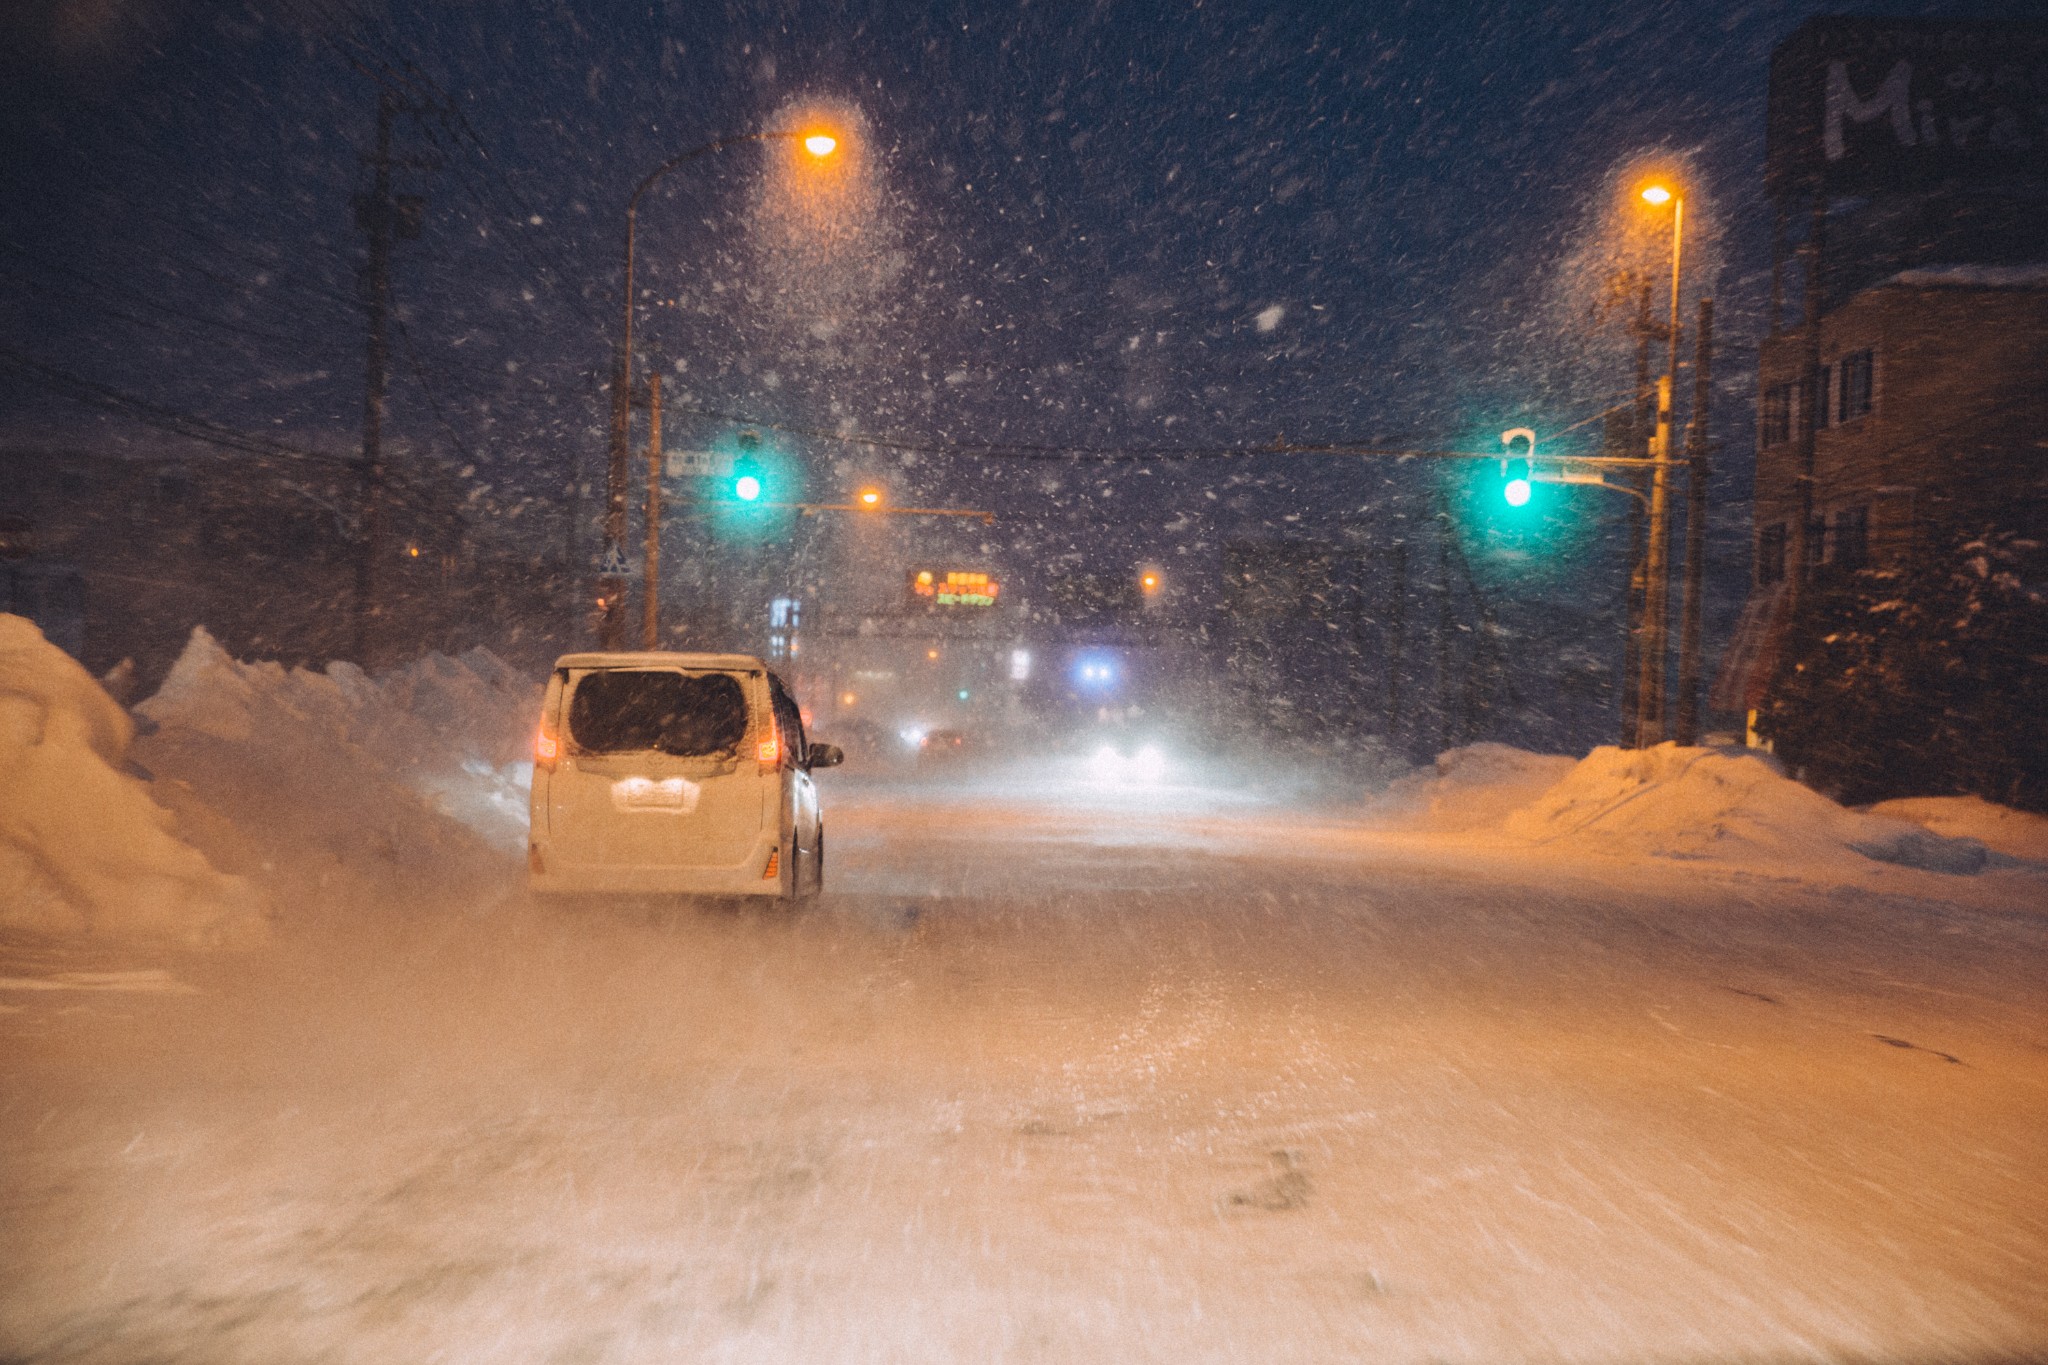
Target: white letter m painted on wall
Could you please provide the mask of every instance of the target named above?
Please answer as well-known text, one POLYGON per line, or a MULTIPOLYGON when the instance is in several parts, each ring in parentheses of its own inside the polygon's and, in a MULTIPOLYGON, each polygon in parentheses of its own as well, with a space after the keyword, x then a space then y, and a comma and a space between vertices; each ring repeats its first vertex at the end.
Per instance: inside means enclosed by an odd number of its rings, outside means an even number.
POLYGON ((1850 81, 1845 62, 1830 62, 1825 93, 1823 148, 1826 160, 1837 161, 1845 155, 1843 128, 1845 118, 1861 125, 1887 115, 1901 147, 1916 146, 1909 110, 1910 62, 1901 60, 1896 63, 1875 93, 1867 100, 1859 99, 1850 81))

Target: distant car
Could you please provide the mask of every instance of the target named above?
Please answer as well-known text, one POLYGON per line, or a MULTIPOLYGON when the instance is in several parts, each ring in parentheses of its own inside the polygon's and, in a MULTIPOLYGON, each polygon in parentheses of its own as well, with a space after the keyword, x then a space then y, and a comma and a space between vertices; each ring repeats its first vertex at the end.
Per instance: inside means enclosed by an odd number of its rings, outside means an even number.
POLYGON ((547 686, 536 740, 529 851, 531 885, 540 892, 690 893, 801 898, 823 890, 825 851, 824 826, 810 772, 842 763, 842 751, 829 744, 807 745, 798 705, 780 679, 758 659, 742 655, 648 652, 573 654, 558 659, 547 686))
POLYGON ((978 746, 976 742, 967 732, 956 729, 934 729, 927 732, 919 739, 919 764, 944 764, 972 754, 978 746))

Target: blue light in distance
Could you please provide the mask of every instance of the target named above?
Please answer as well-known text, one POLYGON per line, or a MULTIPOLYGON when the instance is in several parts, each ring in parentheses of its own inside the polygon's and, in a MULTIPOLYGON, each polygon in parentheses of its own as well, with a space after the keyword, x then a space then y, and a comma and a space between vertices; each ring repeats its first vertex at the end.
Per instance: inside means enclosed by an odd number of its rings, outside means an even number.
POLYGON ((1076 658, 1073 667, 1073 677, 1077 684, 1086 690, 1097 691, 1109 690, 1117 684, 1119 671, 1117 662, 1113 657, 1099 654, 1084 654, 1076 658))

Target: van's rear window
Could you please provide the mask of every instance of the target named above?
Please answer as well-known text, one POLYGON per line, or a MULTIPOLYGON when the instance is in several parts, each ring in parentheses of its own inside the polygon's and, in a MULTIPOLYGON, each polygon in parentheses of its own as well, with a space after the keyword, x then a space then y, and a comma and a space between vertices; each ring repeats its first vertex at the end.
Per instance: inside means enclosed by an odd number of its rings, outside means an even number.
POLYGON ((724 674, 688 675, 672 671, 606 670, 584 675, 574 686, 567 725, 573 741, 586 752, 616 753, 654 750, 678 756, 701 756, 738 748, 745 736, 748 717, 746 700, 738 678, 724 674))

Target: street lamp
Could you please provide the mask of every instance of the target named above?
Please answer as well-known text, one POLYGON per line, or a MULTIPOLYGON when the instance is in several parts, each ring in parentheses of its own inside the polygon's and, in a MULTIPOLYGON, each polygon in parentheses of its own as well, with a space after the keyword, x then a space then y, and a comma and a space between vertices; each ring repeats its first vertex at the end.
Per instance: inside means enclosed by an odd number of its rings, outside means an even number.
MULTIPOLYGON (((785 130, 725 136, 669 158, 644 177, 629 196, 625 220, 622 329, 615 362, 612 395, 604 556, 600 568, 598 597, 602 608, 601 648, 618 651, 624 624, 625 565, 623 548, 627 521, 628 443, 635 297, 634 292, 635 238, 638 205, 645 192, 672 169, 738 143, 798 140, 809 155, 821 161, 838 152, 838 138, 822 130, 785 130)), ((652 592, 655 585, 647 583, 642 590, 652 592)))
POLYGON ((1667 329, 1669 346, 1666 372, 1657 384, 1658 406, 1652 456, 1649 532, 1645 563, 1646 596, 1638 707, 1638 744, 1649 745, 1662 741, 1665 731, 1665 668, 1669 623, 1670 477, 1674 391, 1680 341, 1679 309, 1684 199, 1682 194, 1665 184, 1653 181, 1639 192, 1643 201, 1656 208, 1670 203, 1672 212, 1670 313, 1667 329))

